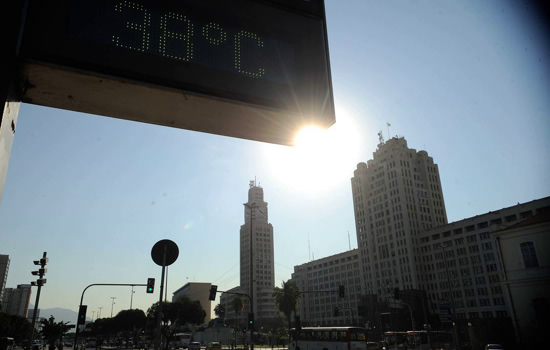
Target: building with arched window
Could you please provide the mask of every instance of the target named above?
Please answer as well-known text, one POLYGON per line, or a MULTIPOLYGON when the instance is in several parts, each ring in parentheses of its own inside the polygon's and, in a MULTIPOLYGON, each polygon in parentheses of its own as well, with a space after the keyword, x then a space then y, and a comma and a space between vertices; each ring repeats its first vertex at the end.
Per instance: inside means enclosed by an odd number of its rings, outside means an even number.
POLYGON ((548 332, 550 326, 550 211, 546 211, 499 231, 493 233, 496 237, 503 268, 503 282, 504 290, 508 299, 517 336, 522 344, 526 344, 547 346, 550 339, 548 332))

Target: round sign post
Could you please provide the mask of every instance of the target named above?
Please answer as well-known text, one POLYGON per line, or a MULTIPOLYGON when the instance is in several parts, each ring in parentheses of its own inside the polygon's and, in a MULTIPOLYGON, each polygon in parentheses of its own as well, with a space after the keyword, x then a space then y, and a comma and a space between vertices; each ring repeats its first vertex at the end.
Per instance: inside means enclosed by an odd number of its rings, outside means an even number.
POLYGON ((162 299, 164 286, 165 267, 170 265, 174 263, 177 259, 179 255, 179 249, 176 243, 168 239, 164 239, 157 242, 153 247, 151 251, 151 255, 154 262, 158 265, 162 266, 162 270, 157 317, 155 344, 155 350, 160 350, 161 335, 160 331, 161 325, 162 303, 162 299))

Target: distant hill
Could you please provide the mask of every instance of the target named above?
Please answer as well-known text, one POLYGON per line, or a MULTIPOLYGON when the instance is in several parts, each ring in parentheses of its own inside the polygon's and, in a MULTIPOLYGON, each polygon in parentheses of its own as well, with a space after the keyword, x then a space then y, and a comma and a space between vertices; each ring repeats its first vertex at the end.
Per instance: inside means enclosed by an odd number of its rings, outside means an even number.
MULTIPOLYGON (((75 324, 78 316, 78 313, 74 311, 69 309, 60 308, 40 309, 39 307, 40 311, 39 316, 43 318, 49 318, 50 315, 54 316, 56 322, 62 321, 67 322, 71 324, 75 324)), ((31 305, 28 310, 33 310, 35 306, 31 305)), ((87 317, 86 320, 88 321, 92 321, 91 317, 87 317)))

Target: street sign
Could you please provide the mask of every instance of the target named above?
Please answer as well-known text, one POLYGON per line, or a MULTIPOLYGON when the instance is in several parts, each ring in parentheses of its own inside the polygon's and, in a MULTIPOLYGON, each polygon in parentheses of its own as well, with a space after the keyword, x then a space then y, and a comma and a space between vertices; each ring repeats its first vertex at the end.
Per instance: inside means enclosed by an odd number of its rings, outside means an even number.
POLYGON ((23 68, 24 102, 230 136, 290 145, 299 127, 311 124, 327 127, 335 122, 323 0, 179 0, 59 0, 41 1, 31 0, 20 53, 23 68))
POLYGON ((156 242, 151 251, 151 256, 153 261, 158 265, 163 267, 172 265, 177 259, 179 255, 179 249, 176 243, 167 239, 156 242))

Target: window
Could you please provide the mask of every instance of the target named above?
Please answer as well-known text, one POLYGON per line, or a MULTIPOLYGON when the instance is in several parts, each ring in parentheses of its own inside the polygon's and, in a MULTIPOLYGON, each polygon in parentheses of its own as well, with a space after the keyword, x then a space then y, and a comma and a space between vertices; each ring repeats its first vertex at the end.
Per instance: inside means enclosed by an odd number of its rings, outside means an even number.
POLYGON ((505 217, 505 221, 508 222, 516 221, 517 220, 517 216, 514 214, 515 215, 510 215, 505 217))
POLYGON ((525 242, 520 244, 520 246, 523 258, 524 263, 526 268, 534 268, 539 266, 537 257, 533 242, 525 242))

